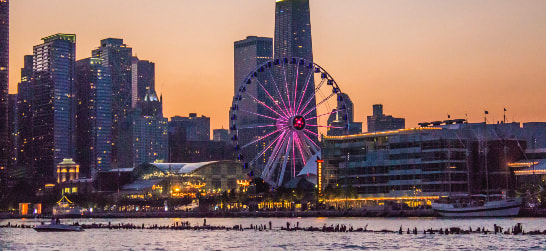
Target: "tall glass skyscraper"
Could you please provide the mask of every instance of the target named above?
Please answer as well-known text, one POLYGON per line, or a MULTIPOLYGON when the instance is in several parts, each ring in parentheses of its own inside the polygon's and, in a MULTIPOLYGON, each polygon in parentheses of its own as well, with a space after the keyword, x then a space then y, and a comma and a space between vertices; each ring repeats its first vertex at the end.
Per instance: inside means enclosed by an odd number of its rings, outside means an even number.
POLYGON ((103 59, 93 58, 86 58, 76 62, 77 110, 76 126, 77 144, 76 160, 80 165, 80 175, 89 178, 94 177, 98 171, 108 170, 111 165, 111 150, 112 146, 111 142, 112 124, 112 85, 110 72, 108 67, 103 67, 103 59))
MULTIPOLYGON (((273 39, 265 37, 249 36, 246 39, 234 42, 234 94, 237 95, 239 87, 250 72, 260 65, 268 60, 272 59, 273 53, 273 39)), ((249 113, 238 113, 239 128, 247 127, 244 129, 239 129, 239 144, 244 145, 255 140, 261 136, 271 132, 272 128, 258 128, 255 126, 266 123, 265 118, 254 116, 249 113)), ((265 101, 269 104, 269 100, 266 93, 257 85, 248 85, 246 88, 246 93, 265 101)), ((243 149, 242 155, 246 156, 253 157, 258 155, 266 146, 262 142, 258 142, 243 149)), ((264 114, 268 112, 265 107, 254 102, 245 105, 245 110, 255 113, 264 114)), ((265 163, 265 159, 267 155, 263 155, 261 160, 257 161, 258 167, 265 163)), ((269 80, 261 76, 260 82, 266 86, 269 80)))
MULTIPOLYGON (((275 18, 274 57, 281 60, 287 58, 289 63, 292 57, 302 58, 313 63, 312 39, 311 32, 310 11, 309 0, 276 0, 275 18)), ((305 77, 298 77, 294 69, 290 67, 288 69, 278 66, 275 74, 277 77, 275 81, 281 83, 286 82, 286 86, 288 90, 292 90, 296 89, 297 96, 303 97, 304 101, 310 99, 311 108, 316 102, 314 94, 315 85, 313 76, 311 76, 307 86, 305 77), (303 93, 305 88, 307 93, 303 93)), ((286 169, 285 176, 282 180, 289 181, 294 174, 299 172, 303 167, 296 165, 295 170, 286 169)), ((305 123, 317 125, 317 119, 312 119, 305 123)), ((309 113, 310 117, 316 117, 316 109, 309 113)), ((312 127, 308 129, 318 134, 317 127, 312 127)), ((284 98, 288 95, 285 91, 281 91, 284 98)), ((318 137, 310 138, 318 143, 318 137)), ((273 93, 273 88, 269 90, 273 93)), ((302 76, 303 72, 298 73, 302 76)))
POLYGON ((8 149, 8 137, 9 133, 8 124, 8 103, 9 81, 9 0, 0 0, 0 195, 3 194, 6 188, 7 180, 7 164, 10 157, 8 149))
POLYGON ((24 55, 24 66, 21 70, 21 80, 18 86, 17 108, 18 116, 18 151, 17 156, 18 160, 17 163, 22 166, 27 168, 30 177, 31 175, 32 169, 29 168, 33 166, 32 146, 33 136, 32 128, 33 122, 33 108, 32 104, 33 98, 32 84, 33 74, 33 55, 24 55))
POLYGON ((155 92, 155 63, 151 62, 147 60, 140 60, 136 57, 133 57, 132 64, 132 106, 133 108, 137 106, 139 102, 144 101, 145 96, 150 93, 155 92))
POLYGON ((41 39, 45 42, 33 48, 33 74, 32 93, 33 97, 32 106, 33 117, 32 121, 33 143, 34 174, 38 181, 37 186, 46 182, 54 182, 54 174, 55 166, 65 158, 73 158, 75 146, 75 88, 74 84, 75 70, 75 56, 76 34, 56 34, 41 39))
POLYGON ((299 57, 313 62, 313 59, 311 29, 309 0, 276 0, 275 23, 274 54, 275 58, 292 57, 299 57))
POLYGON ((118 156, 128 154, 124 153, 118 152, 119 146, 119 137, 120 133, 119 129, 119 125, 126 117, 132 105, 132 48, 128 47, 123 43, 123 39, 109 38, 101 40, 100 47, 92 51, 92 57, 103 59, 103 66, 110 68, 112 83, 112 162, 117 162, 118 156))

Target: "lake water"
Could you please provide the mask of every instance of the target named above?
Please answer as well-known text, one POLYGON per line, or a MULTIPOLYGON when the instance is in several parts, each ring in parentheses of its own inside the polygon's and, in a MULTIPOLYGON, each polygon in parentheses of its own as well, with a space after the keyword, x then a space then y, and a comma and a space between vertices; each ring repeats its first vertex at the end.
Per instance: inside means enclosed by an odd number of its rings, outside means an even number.
MULTIPOLYGON (((249 230, 241 231, 212 231, 204 230, 200 231, 188 230, 179 231, 167 230, 124 230, 88 229, 83 232, 53 233, 36 232, 32 229, 10 228, 0 228, 0 250, 207 250, 357 250, 370 249, 393 250, 444 250, 448 249, 465 250, 546 250, 546 235, 505 235, 501 234, 435 235, 423 235, 423 229, 434 228, 459 227, 463 229, 483 227, 491 231, 494 223, 506 229, 522 222, 525 231, 546 230, 546 219, 540 218, 465 219, 417 218, 207 218, 207 224, 218 226, 231 226, 241 224, 245 227, 255 224, 267 224, 271 220, 274 230, 260 231, 249 230), (332 233, 325 232, 281 231, 280 226, 286 226, 286 222, 290 222, 293 226, 298 222, 301 227, 343 224, 357 228, 367 226, 368 230, 388 230, 397 231, 401 225, 404 229, 418 227, 419 235, 407 234, 356 232, 332 233)), ((165 218, 161 219, 65 219, 62 223, 71 223, 75 221, 82 223, 100 223, 107 224, 132 223, 136 225, 170 225, 178 221, 188 221, 193 225, 203 225, 203 218, 182 219, 178 218, 165 218)), ((9 221, 13 224, 35 225, 40 223, 34 219, 12 220, 0 220, 0 225, 5 225, 9 221)))

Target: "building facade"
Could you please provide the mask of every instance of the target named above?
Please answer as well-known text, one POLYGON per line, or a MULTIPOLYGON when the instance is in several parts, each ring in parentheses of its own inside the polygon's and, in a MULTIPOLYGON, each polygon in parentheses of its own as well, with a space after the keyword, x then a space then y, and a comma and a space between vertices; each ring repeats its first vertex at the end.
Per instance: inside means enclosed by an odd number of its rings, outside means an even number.
POLYGON ((19 140, 18 133, 18 120, 17 122, 18 112, 17 108, 18 94, 9 94, 8 99, 9 103, 8 110, 8 128, 9 134, 8 141, 9 157, 7 166, 9 170, 13 170, 17 165, 17 160, 18 138, 19 140))
POLYGON ((309 0, 283 0, 279 1, 276 1, 275 20, 274 53, 275 58, 298 57, 311 61, 313 61, 312 41, 311 31, 310 12, 309 0))
POLYGON ((339 127, 337 128, 328 128, 327 133, 328 136, 339 136, 347 134, 360 134, 362 131, 362 122, 354 122, 354 106, 348 94, 344 93, 338 93, 337 96, 337 107, 332 110, 332 114, 329 115, 327 122, 327 126, 339 127), (347 116, 347 121, 343 120, 341 111, 336 112, 336 110, 340 110, 345 108, 347 116), (348 130, 344 128, 348 125, 348 130))
POLYGON ((32 150, 33 134, 32 129, 33 119, 33 108, 32 104, 33 98, 32 84, 33 76, 33 55, 26 55, 24 58, 24 66, 21 70, 21 79, 18 85, 17 115, 18 125, 18 149, 17 151, 18 165, 22 166, 28 173, 29 176, 33 165, 34 161, 32 154, 32 150))
POLYGON ((213 132, 213 141, 218 142, 230 143, 229 130, 225 129, 214 129, 213 132))
POLYGON ((9 138, 8 117, 8 104, 9 82, 9 0, 0 1, 0 196, 3 195, 7 188, 8 164, 10 158, 9 154, 8 136, 9 138))
POLYGON ((118 162, 118 158, 122 157, 128 153, 124 152, 119 152, 119 141, 120 131, 119 126, 126 117, 132 106, 132 48, 128 47, 123 41, 123 39, 109 38, 101 40, 100 47, 92 51, 92 57, 102 59, 104 66, 109 68, 110 70, 112 82, 112 163, 118 162))
POLYGON ((136 57, 133 57, 132 64, 132 107, 136 107, 139 102, 143 101, 146 95, 151 92, 155 90, 155 63, 145 60, 140 60, 136 57))
POLYGON ((123 167, 133 167, 145 163, 151 163, 159 160, 164 161, 168 160, 169 148, 168 119, 161 116, 144 116, 139 108, 129 113, 131 115, 127 118, 129 129, 128 127, 126 133, 130 133, 130 137, 132 149, 131 160, 131 165, 126 165, 123 167))
POLYGON ((373 115, 367 117, 368 132, 384 131, 401 129, 405 129, 405 118, 396 118, 389 115, 385 115, 383 112, 383 104, 374 104, 373 107, 373 115))
POLYGON ((77 136, 76 162, 80 164, 80 173, 82 177, 93 178, 98 171, 108 170, 111 166, 112 128, 112 83, 109 68, 103 65, 103 60, 98 58, 86 58, 76 62, 76 82, 77 116, 76 120, 77 136))
POLYGON ((32 141, 33 175, 37 180, 36 186, 48 182, 54 182, 55 166, 65 158, 73 158, 75 146, 75 88, 74 84, 75 70, 75 56, 76 34, 55 34, 42 39, 44 43, 33 47, 33 78, 31 90, 32 94, 32 141))
POLYGON ((196 113, 190 113, 188 117, 175 116, 170 118, 169 125, 169 133, 175 133, 180 134, 186 138, 181 138, 181 140, 186 141, 210 141, 210 118, 203 115, 199 118, 196 113))
MULTIPOLYGON (((246 39, 234 42, 234 98, 238 91, 244 80, 255 68, 273 58, 273 39, 265 37, 249 36, 246 39)), ((240 145, 246 145, 260 137, 271 132, 272 128, 263 127, 259 128, 256 126, 264 124, 269 121, 263 117, 255 116, 251 113, 266 114, 269 112, 265 107, 255 102, 249 102, 244 105, 244 109, 250 113, 239 113, 236 119, 239 126, 238 132, 238 141, 240 145)), ((257 85, 248 85, 245 92, 265 102, 270 105, 270 100, 264 90, 257 85)), ((256 156, 266 147, 262 144, 253 144, 240 151, 243 156, 247 156, 251 157, 256 156)), ((268 78, 260 77, 259 81, 267 87, 270 81, 268 78)), ((230 113, 230 129, 235 123, 233 115, 230 113)), ((265 157, 256 163, 264 163, 265 157)))
POLYGON ((524 157, 526 141, 518 138, 511 134, 500 134, 502 128, 480 124, 448 124, 435 127, 425 127, 343 136, 326 136, 324 140, 323 157, 324 161, 323 180, 324 187, 339 187, 352 190, 361 198, 383 198, 406 197, 439 196, 453 194, 500 193, 515 189, 515 175, 507 164, 524 157))

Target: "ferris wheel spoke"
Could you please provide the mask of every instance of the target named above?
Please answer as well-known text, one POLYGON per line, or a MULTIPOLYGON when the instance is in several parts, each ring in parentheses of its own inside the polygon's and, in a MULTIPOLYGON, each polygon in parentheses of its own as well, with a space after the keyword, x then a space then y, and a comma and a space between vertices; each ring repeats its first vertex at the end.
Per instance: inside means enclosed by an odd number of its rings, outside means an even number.
POLYGON ((283 131, 286 128, 280 128, 282 129, 278 129, 270 133, 255 140, 249 143, 248 143, 241 147, 241 149, 243 149, 253 144, 263 140, 267 138, 276 133, 283 131))
POLYGON ((301 99, 300 100, 297 108, 296 111, 299 111, 307 90, 309 83, 311 79, 312 74, 313 76, 313 72, 314 66, 313 69, 310 70, 308 75, 307 77, 306 84, 303 91, 301 95, 301 99))
POLYGON ((272 74, 272 72, 270 68, 268 70, 272 80, 275 86, 275 88, 279 97, 281 100, 282 101, 285 112, 286 113, 288 113, 288 109, 284 100, 283 96, 280 91, 280 89, 279 89, 276 81, 272 74))
POLYGON ((337 109, 339 110, 334 110, 331 112, 323 114, 313 117, 309 118, 305 118, 306 120, 310 120, 318 118, 324 116, 339 112, 344 110, 346 109, 337 109))
POLYGON ((249 111, 240 109, 238 110, 240 111, 251 114, 258 116, 261 116, 262 117, 271 119, 277 121, 279 120, 279 118, 275 118, 268 116, 264 115, 249 111))
POLYGON ((270 94, 267 90, 257 78, 256 79, 256 80, 260 86, 266 93, 274 104, 276 104, 276 105, 279 109, 279 111, 281 111, 285 117, 289 117, 289 116, 286 111, 281 108, 280 106, 270 94))
POLYGON ((319 135, 318 134, 307 129, 304 129, 303 131, 311 134, 318 137, 319 135))
POLYGON ((274 124, 269 124, 267 125, 262 125, 252 126, 244 127, 240 127, 236 128, 239 130, 244 129, 253 129, 258 128, 273 127, 278 125, 274 124))
POLYGON ((288 158, 290 155, 290 147, 289 147, 292 143, 292 137, 289 137, 288 139, 288 143, 286 146, 286 151, 285 153, 281 171, 278 178, 278 183, 277 183, 279 187, 281 186, 283 181, 284 175, 286 168, 288 160, 288 158))
POLYGON ((291 108, 291 102, 289 89, 288 84, 286 69, 284 61, 283 62, 283 69, 285 85, 285 89, 287 97, 288 105, 288 109, 289 113, 292 113, 291 108))
POLYGON ((296 105, 298 89, 297 90, 298 85, 299 73, 299 62, 297 62, 296 65, 295 78, 294 85, 293 102, 293 109, 292 109, 295 113, 296 109, 296 105))
POLYGON ((295 146, 295 136, 293 132, 292 141, 292 177, 295 177, 295 165, 296 161, 295 146))
POLYGON ((307 155, 307 160, 311 158, 313 155, 310 150, 309 147, 312 147, 314 151, 315 150, 314 146, 310 145, 312 146, 307 147, 307 143, 305 137, 304 138, 305 134, 301 131, 297 133, 297 136, 301 144, 302 148, 307 155))
POLYGON ((310 113, 318 107, 324 103, 332 97, 335 93, 332 93, 321 101, 315 106, 306 112, 305 113, 304 112, 302 116, 305 116, 310 113))
POLYGON ((267 150, 276 142, 284 136, 285 132, 282 132, 279 136, 268 145, 268 147, 267 147, 256 156, 250 163, 252 163, 252 164, 256 162, 260 157, 264 155, 267 150))
POLYGON ((282 115, 276 111, 272 108, 268 106, 268 105, 256 98, 253 95, 246 93, 243 94, 249 96, 252 98, 257 102, 270 110, 274 113, 281 117, 282 118, 287 119, 287 117, 283 115, 282 115))
POLYGON ((330 126, 318 125, 312 125, 308 124, 305 126, 317 127, 330 128, 339 129, 343 129, 343 127, 330 126))
POLYGON ((301 156, 303 165, 304 167, 306 163, 306 156, 305 156, 303 151, 302 150, 302 143, 300 139, 297 134, 297 132, 294 132, 294 137, 296 144, 298 150, 301 156))
POLYGON ((280 153, 284 146, 286 141, 287 141, 287 134, 283 131, 283 136, 280 141, 278 141, 264 169, 264 172, 262 176, 264 179, 269 180, 275 169, 275 168, 278 164, 281 155, 280 153))
POLYGON ((314 91, 309 97, 306 101, 303 107, 297 111, 297 113, 301 113, 301 111, 305 110, 311 101, 315 98, 316 94, 319 90, 322 85, 323 85, 326 80, 327 79, 322 79, 318 86, 316 87, 314 91))
POLYGON ((315 152, 315 153, 319 151, 320 147, 306 134, 305 133, 301 133, 305 136, 305 139, 309 145, 310 146, 312 147, 315 152), (311 144, 308 143, 311 142, 311 144))

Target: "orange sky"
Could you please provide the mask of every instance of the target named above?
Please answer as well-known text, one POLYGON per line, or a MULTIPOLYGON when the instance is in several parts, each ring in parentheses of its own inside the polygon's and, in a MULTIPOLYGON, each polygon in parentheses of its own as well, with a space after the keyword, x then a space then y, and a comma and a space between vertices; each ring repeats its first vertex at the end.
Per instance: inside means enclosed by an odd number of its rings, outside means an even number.
MULTIPOLYGON (((406 127, 415 127, 418 122, 446 119, 448 113, 453 118, 464 118, 466 113, 471 123, 483 121, 483 110, 489 110, 489 121, 502 120, 503 107, 508 108, 507 117, 509 121, 546 121, 546 1, 462 0, 415 0, 409 1, 387 0, 311 0, 311 21, 315 62, 322 66, 336 79, 342 90, 350 95, 355 105, 355 120, 362 121, 371 114, 372 104, 382 103, 386 114, 406 118, 406 127)), ((228 111, 233 93, 233 42, 249 35, 274 36, 274 0, 95 0, 91 1, 57 0, 10 0, 10 93, 16 92, 24 55, 32 53, 32 46, 41 43, 41 38, 56 33, 77 33, 77 59, 88 57, 101 39, 109 37, 123 38, 139 58, 156 62, 156 90, 163 95, 165 116, 186 115, 193 111, 211 117, 211 128, 227 127, 228 111)))

